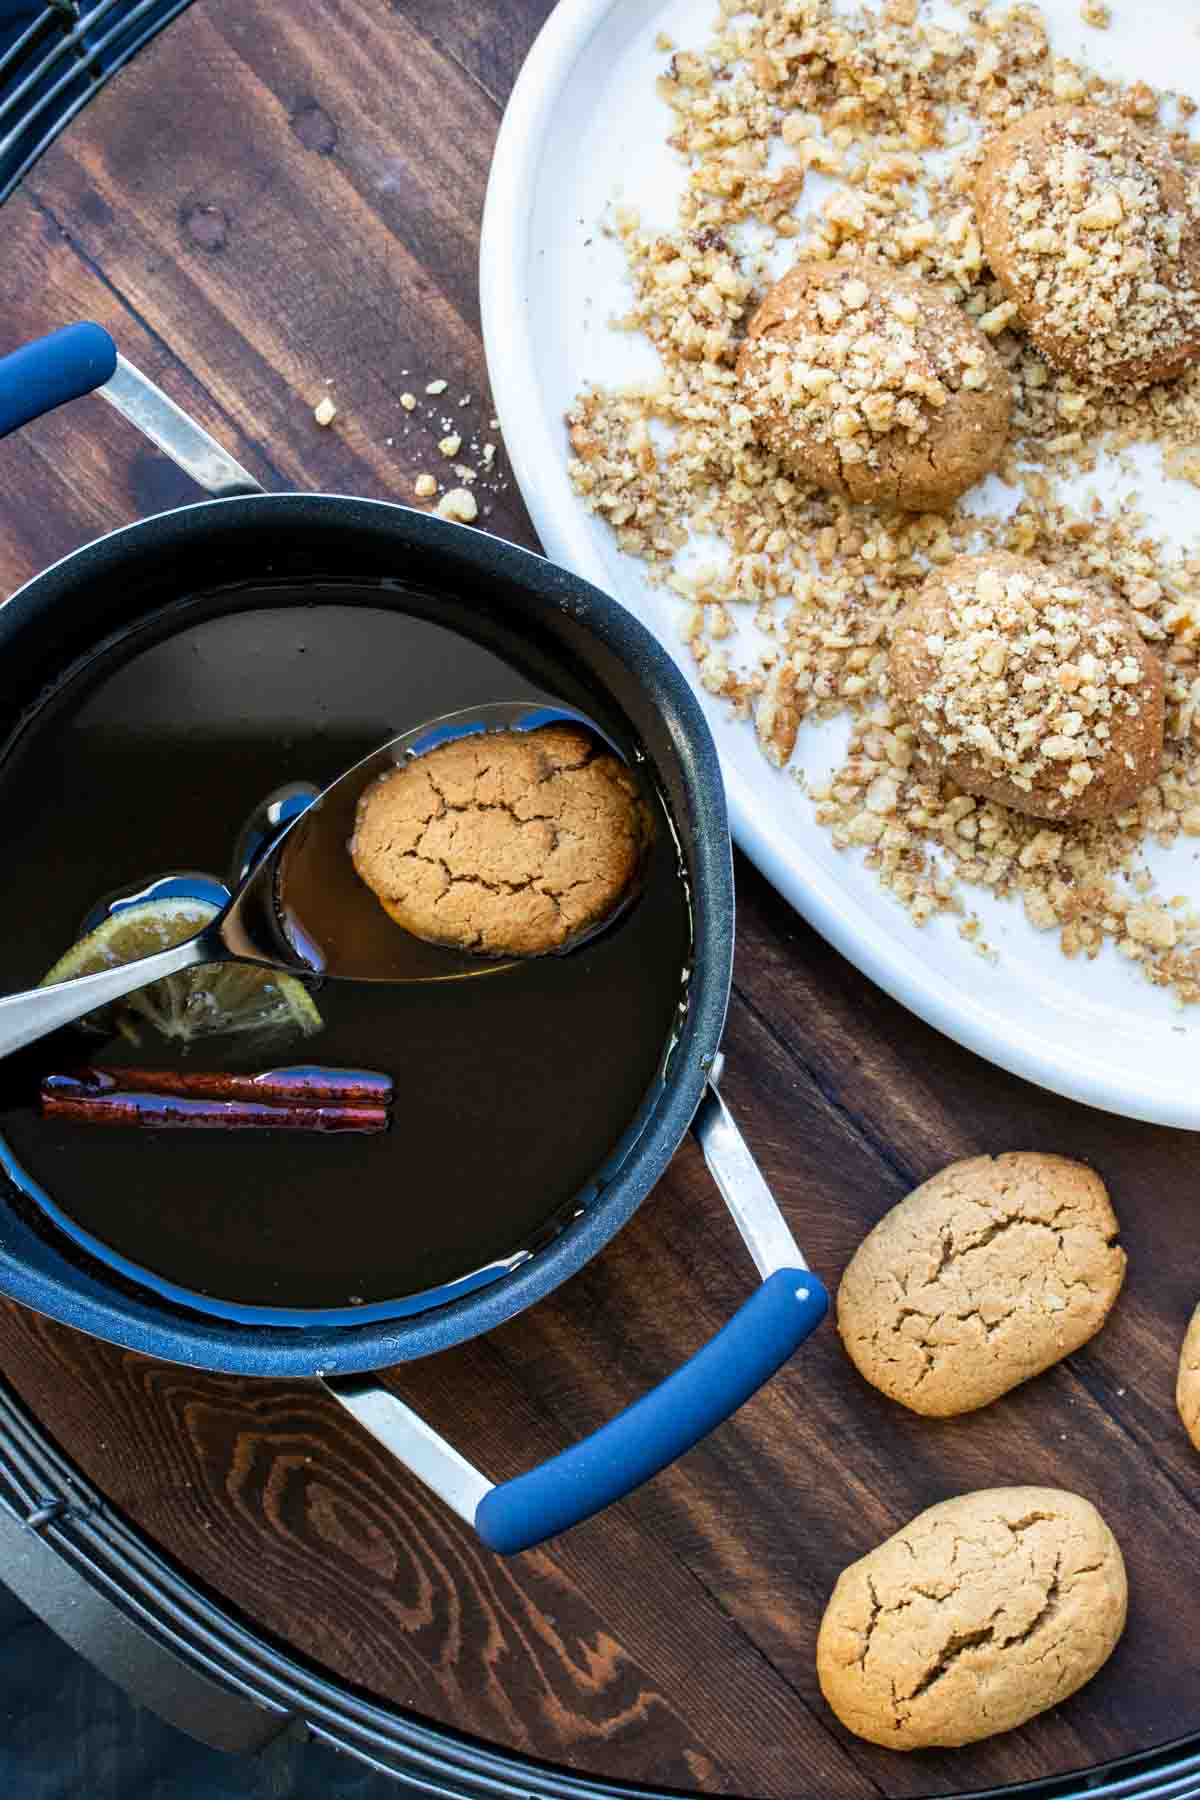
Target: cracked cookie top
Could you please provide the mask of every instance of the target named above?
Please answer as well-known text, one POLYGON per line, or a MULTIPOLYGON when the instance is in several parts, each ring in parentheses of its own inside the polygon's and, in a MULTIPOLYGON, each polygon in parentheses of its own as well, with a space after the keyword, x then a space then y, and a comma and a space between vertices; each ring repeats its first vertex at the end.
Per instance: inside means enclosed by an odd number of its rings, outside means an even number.
POLYGON ((1127 1259, 1116 1241, 1119 1227, 1104 1184, 1090 1168, 1062 1157, 1033 1151, 962 1160, 945 1168, 891 1209, 862 1242, 843 1276, 837 1299, 838 1328, 847 1352, 863 1376, 884 1393, 920 1414, 949 1416, 977 1409, 1081 1347, 1099 1330, 1121 1289, 1127 1259))
POLYGON ((651 833, 650 815, 627 768, 582 727, 559 723, 534 730, 479 733, 449 741, 384 775, 363 792, 350 851, 356 870, 397 924, 419 938, 489 956, 529 956, 561 949, 610 916, 637 876, 651 833))
POLYGON ((994 467, 1006 444, 1011 400, 1009 379, 991 343, 961 308, 933 285, 870 262, 799 262, 769 291, 753 317, 736 367, 742 404, 730 421, 747 425, 791 471, 825 489, 859 500, 921 511, 942 508, 994 467))
POLYGON ((1108 1658, 1123 1629, 1128 1598, 1122 1553, 1104 1519, 1085 1498, 1051 1488, 1011 1487, 968 1493, 930 1508, 841 1574, 824 1614, 817 1644, 817 1672, 824 1697, 845 1726, 867 1740, 898 1750, 960 1746, 1015 1727, 1070 1695, 1090 1679, 1108 1658))

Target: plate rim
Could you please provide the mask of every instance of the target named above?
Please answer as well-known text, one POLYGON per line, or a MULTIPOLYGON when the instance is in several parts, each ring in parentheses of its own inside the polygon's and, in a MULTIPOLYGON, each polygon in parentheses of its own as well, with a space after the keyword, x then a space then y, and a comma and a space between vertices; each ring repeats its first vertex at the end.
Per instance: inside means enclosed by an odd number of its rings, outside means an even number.
MULTIPOLYGON (((526 326, 525 271, 530 267, 530 195, 536 187, 545 130, 563 87, 590 40, 621 0, 559 0, 527 54, 503 113, 489 174, 481 227, 479 268, 482 335, 494 405, 512 472, 546 554, 623 603, 591 539, 585 512, 572 495, 569 508, 560 504, 545 471, 565 470, 561 443, 555 443, 542 405, 534 341, 526 326)), ((956 1042, 995 1065, 1064 1097, 1134 1120, 1193 1130, 1200 1129, 1200 1084, 1181 1078, 1171 1081, 1137 1066, 1119 1077, 1111 1064, 1054 1046, 1047 1033, 1000 1023, 991 1009, 924 963, 916 930, 911 948, 876 925, 852 893, 832 883, 825 871, 786 843, 740 773, 725 755, 719 735, 716 739, 734 840, 782 896, 826 941, 900 1004, 956 1042)))

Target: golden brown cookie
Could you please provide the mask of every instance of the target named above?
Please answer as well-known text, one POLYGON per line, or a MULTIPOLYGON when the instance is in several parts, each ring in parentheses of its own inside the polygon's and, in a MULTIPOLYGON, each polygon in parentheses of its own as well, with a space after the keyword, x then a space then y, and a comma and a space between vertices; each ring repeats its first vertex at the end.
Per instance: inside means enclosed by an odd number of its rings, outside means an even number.
POLYGON ((1099 819, 1124 809, 1158 773, 1163 748, 1164 682, 1162 665, 1145 645, 1131 611, 1120 599, 1029 559, 995 551, 983 556, 961 556, 933 572, 896 623, 889 655, 889 682, 896 699, 917 729, 921 749, 932 766, 967 791, 1037 817, 1059 820, 1099 819))
POLYGON ((589 733, 568 723, 533 730, 479 733, 449 741, 389 772, 365 791, 359 802, 351 853, 356 870, 397 924, 422 939, 488 955, 536 955, 561 948, 612 913, 635 878, 649 837, 650 821, 633 777, 616 756, 601 749, 589 733))
POLYGON ((1050 360, 1084 378, 1110 385, 1168 380, 1200 355, 1200 172, 1181 161, 1163 135, 1140 128, 1120 114, 1102 107, 1059 105, 1031 111, 987 146, 977 180, 976 205, 982 241, 994 272, 1024 318, 1032 339, 1050 360))
POLYGON ((1197 1307, 1190 1321, 1181 1349, 1176 1396, 1179 1414, 1193 1445, 1200 1450, 1200 1306, 1197 1307))
POLYGON ((968 1493, 928 1509, 840 1575, 822 1620, 817 1645, 817 1672, 824 1697, 842 1723, 860 1737, 895 1750, 961 1746, 1019 1726, 1082 1687, 1108 1659, 1123 1630, 1128 1602, 1122 1553, 1105 1521, 1087 1499, 1052 1488, 1010 1487, 968 1493))
POLYGON ((740 393, 756 435, 786 467, 805 480, 848 498, 918 511, 942 509, 995 466, 1006 444, 1011 402, 1010 382, 992 345, 962 309, 929 284, 872 262, 798 262, 768 293, 751 319, 737 366, 740 393))
POLYGON ((1101 1328, 1121 1288, 1127 1258, 1116 1242, 1119 1227, 1103 1182, 1092 1170, 1067 1158, 1035 1152, 1014 1152, 959 1161, 942 1170, 887 1212, 860 1245, 843 1276, 837 1299, 838 1328, 847 1352, 865 1378, 884 1393, 922 1415, 949 1416, 979 1408, 1078 1349, 1101 1328))

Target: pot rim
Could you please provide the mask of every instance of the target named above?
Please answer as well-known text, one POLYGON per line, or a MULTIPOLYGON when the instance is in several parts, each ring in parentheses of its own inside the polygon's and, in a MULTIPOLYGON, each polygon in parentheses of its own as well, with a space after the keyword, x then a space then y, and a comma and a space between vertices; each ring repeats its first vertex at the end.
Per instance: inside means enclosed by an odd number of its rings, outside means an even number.
POLYGON ((457 571, 477 578, 501 575, 547 606, 567 612, 619 660, 652 699, 668 725, 692 815, 680 824, 692 847, 694 902, 693 960, 685 1021, 660 1096, 615 1178, 587 1208, 516 1269, 429 1312, 353 1325, 296 1326, 231 1323, 126 1292, 94 1268, 71 1260, 14 1213, 0 1214, 0 1293, 58 1321, 143 1354, 220 1372, 285 1377, 358 1373, 427 1355, 485 1333, 537 1302, 584 1266, 623 1227, 663 1173, 691 1122, 720 1043, 732 975, 734 908, 732 859, 722 779, 711 733, 686 678, 663 647, 622 605, 582 578, 515 544, 394 502, 341 495, 286 492, 199 501, 119 528, 62 557, 0 605, 0 667, 24 632, 91 581, 112 576, 133 557, 209 531, 251 535, 271 513, 273 526, 288 521, 351 530, 440 557, 448 585, 457 571))

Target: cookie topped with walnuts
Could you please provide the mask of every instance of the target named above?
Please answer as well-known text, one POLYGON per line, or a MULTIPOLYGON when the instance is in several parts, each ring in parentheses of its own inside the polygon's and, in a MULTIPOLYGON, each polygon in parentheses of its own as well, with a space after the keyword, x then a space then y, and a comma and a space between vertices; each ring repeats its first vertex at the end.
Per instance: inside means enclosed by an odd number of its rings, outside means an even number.
POLYGON ((1068 105, 1037 108, 987 145, 977 180, 976 203, 982 241, 995 274, 1019 310, 1037 347, 1053 362, 1084 379, 1106 384, 1159 382, 1177 375, 1200 356, 1200 170, 1183 161, 1164 134, 1142 128, 1110 108, 1068 105))
POLYGON ((942 509, 996 465, 1007 442, 1011 397, 1008 378, 995 349, 963 309, 935 286, 872 261, 799 262, 768 292, 752 319, 736 365, 740 398, 755 435, 794 475, 847 498, 917 511, 942 509))
POLYGON ((1031 559, 995 552, 956 558, 932 574, 899 619, 889 654, 889 683, 914 723, 927 759, 964 789, 1033 816, 1062 820, 1096 819, 1121 811, 1157 775, 1163 749, 1163 668, 1141 639, 1133 614, 1119 598, 1031 559))

